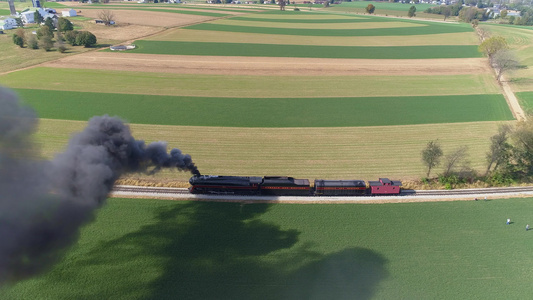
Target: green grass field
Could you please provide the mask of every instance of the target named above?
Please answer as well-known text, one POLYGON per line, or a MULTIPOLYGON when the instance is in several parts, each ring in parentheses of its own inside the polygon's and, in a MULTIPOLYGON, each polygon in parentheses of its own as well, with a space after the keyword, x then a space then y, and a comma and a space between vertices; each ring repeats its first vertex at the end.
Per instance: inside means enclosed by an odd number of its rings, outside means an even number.
POLYGON ((179 55, 197 55, 220 56, 277 57, 303 57, 326 58, 361 59, 421 59, 444 58, 463 58, 482 57, 476 45, 399 46, 374 47, 370 46, 334 46, 262 44, 230 43, 200 42, 162 41, 139 40, 135 42, 137 48, 128 52, 135 53, 179 55))
POLYGON ((461 298, 492 299, 500 298, 527 299, 533 291, 528 280, 533 261, 529 254, 533 241, 524 227, 532 222, 530 211, 532 198, 503 200, 366 205, 362 204, 303 205, 293 204, 247 204, 191 202, 133 199, 112 199, 99 211, 95 222, 83 228, 79 241, 49 273, 0 290, 0 298, 7 299, 177 299, 248 299, 457 299, 461 298), (511 218, 513 224, 505 225, 506 218, 511 218))
POLYGON ((533 92, 518 92, 520 93, 515 93, 516 96, 519 100, 521 107, 527 112, 531 114, 532 112, 533 114, 533 92))
MULTIPOLYGON (((334 5, 323 10, 330 12, 357 14, 366 14, 366 8, 368 4, 373 4, 376 8, 374 14, 385 16, 403 17, 408 18, 408 11, 413 4, 409 4, 381 2, 357 1, 353 1, 351 2, 343 2, 339 5, 334 5)), ((443 16, 435 14, 428 14, 423 12, 428 8, 438 6, 434 4, 415 4, 416 10, 416 18, 443 20, 443 16)), ((454 17, 446 19, 448 20, 456 18, 454 17)))
MULTIPOLYGON (((354 1, 350 2, 343 2, 339 5, 335 5, 335 7, 350 8, 356 8, 365 9, 369 4, 373 4, 376 8, 377 13, 380 9, 391 11, 395 11, 408 12, 412 4, 396 3, 383 2, 367 1, 354 1)), ((417 12, 420 12, 429 8, 437 6, 433 4, 425 4, 421 3, 423 4, 419 4, 413 5, 417 8, 417 12)))
POLYGON ((245 26, 228 25, 208 23, 203 23, 184 27, 187 29, 202 30, 225 31, 246 33, 267 34, 293 35, 310 36, 398 36, 404 36, 463 32, 471 32, 472 28, 463 24, 439 24, 441 23, 432 24, 428 22, 426 26, 420 27, 407 27, 385 28, 355 29, 322 29, 318 28, 314 29, 298 28, 283 28, 267 27, 245 26))
MULTIPOLYGON (((345 24, 354 23, 377 22, 383 23, 392 22, 398 22, 394 19, 385 19, 385 18, 377 20, 378 19, 370 17, 352 16, 344 16, 334 17, 334 15, 330 15, 331 19, 322 18, 318 18, 319 15, 315 15, 317 18, 309 19, 311 18, 290 18, 290 16, 285 18, 281 18, 282 16, 278 19, 278 16, 270 18, 261 17, 260 18, 253 14, 253 17, 241 16, 233 17, 229 20, 240 21, 269 22, 272 23, 294 23, 319 24, 340 23, 345 24)), ((324 17, 321 14, 320 17, 324 17)))
POLYGON ((11 73, 0 76, 0 84, 13 88, 87 92, 97 91, 105 93, 209 97, 248 98, 313 98, 352 97, 421 96, 488 94, 497 94, 499 90, 491 74, 431 76, 361 76, 258 76, 232 75, 206 75, 115 71, 101 70, 38 67, 11 73))
POLYGON ((422 96, 418 97, 368 97, 346 98, 295 98, 291 99, 277 98, 262 99, 252 98, 213 98, 118 94, 88 93, 16 89, 23 101, 33 107, 41 118, 76 120, 86 120, 95 115, 118 115, 132 123, 168 125, 241 127, 327 127, 372 126, 489 121, 500 121, 511 120, 512 116, 503 97, 499 95, 422 96))

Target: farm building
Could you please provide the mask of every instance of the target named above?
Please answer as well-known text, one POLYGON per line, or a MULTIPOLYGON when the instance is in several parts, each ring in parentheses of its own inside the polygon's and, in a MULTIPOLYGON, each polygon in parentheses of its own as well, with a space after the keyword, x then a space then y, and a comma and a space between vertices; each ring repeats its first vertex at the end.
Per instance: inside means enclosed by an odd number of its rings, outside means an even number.
POLYGON ((23 23, 27 24, 28 23, 35 23, 34 16, 34 11, 28 11, 21 13, 21 18, 23 22, 23 23))
POLYGON ((58 20, 58 16, 54 14, 48 14, 50 13, 46 14, 43 18, 45 20, 49 18, 52 20, 53 24, 53 25, 57 27, 58 20))
POLYGON ((22 20, 25 24, 30 23, 35 23, 34 14, 36 12, 38 12, 43 18, 47 18, 46 17, 49 13, 44 10, 45 9, 39 8, 37 9, 32 9, 21 13, 21 18, 22 20))
POLYGON ((12 29, 18 26, 17 25, 15 18, 7 18, 6 19, 0 20, 0 30, 5 30, 12 29))
POLYGON ((72 9, 69 10, 63 11, 62 12, 62 16, 65 17, 72 17, 77 16, 77 14, 76 10, 72 9))

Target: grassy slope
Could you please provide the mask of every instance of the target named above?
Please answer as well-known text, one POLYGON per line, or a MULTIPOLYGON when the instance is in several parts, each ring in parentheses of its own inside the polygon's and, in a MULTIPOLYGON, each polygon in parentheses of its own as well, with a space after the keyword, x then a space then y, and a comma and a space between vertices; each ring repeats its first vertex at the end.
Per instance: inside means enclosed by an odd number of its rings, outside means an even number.
MULTIPOLYGON (((498 126, 505 122, 472 122, 468 123, 412 125, 396 126, 325 128, 251 128, 205 127, 149 125, 131 124, 134 137, 148 142, 167 141, 170 148, 176 147, 191 155, 203 174, 237 175, 287 175, 312 179, 319 178, 337 179, 342 178, 356 178, 375 181, 378 177, 385 177, 407 179, 418 179, 426 173, 420 158, 420 152, 430 140, 440 139, 445 154, 455 150, 460 146, 467 146, 471 166, 481 173, 486 167, 485 154, 489 148, 490 137, 496 133, 498 126)), ((72 133, 81 131, 87 122, 42 119, 36 137, 44 157, 51 158, 54 154, 62 151, 72 133)), ((167 183, 177 181, 186 182, 191 174, 172 171, 163 171, 155 176, 138 174, 130 176, 150 181, 158 181, 167 183)), ((436 167, 432 174, 442 173, 442 167, 436 167)))
POLYGON ((512 116, 503 97, 499 95, 424 96, 417 97, 297 98, 288 99, 280 98, 259 99, 251 98, 209 98, 121 94, 87 93, 38 90, 17 90, 24 101, 36 109, 40 117, 54 119, 85 120, 94 115, 119 115, 133 123, 167 125, 242 127, 334 127, 399 125, 511 120, 512 116))
POLYGON ((40 67, 8 74, 0 77, 0 81, 3 85, 14 88, 88 92, 97 91, 104 93, 143 94, 210 97, 265 98, 280 98, 313 97, 321 98, 342 97, 405 96, 420 96, 484 94, 498 94, 499 90, 491 74, 432 76, 428 81, 428 76, 269 76, 205 75, 138 72, 49 68, 40 67))
POLYGON ((339 205, 256 204, 244 206, 230 203, 179 202, 136 199, 112 199, 99 211, 97 221, 83 229, 80 240, 63 261, 47 274, 0 291, 2 298, 33 299, 175 299, 177 294, 182 299, 450 299, 468 298, 491 299, 497 298, 526 299, 533 293, 529 276, 533 261, 529 254, 533 243, 529 232, 524 231, 525 223, 531 223, 531 199, 518 199, 482 201, 368 205, 349 204, 339 205), (508 216, 515 222, 511 225, 504 225, 508 216))

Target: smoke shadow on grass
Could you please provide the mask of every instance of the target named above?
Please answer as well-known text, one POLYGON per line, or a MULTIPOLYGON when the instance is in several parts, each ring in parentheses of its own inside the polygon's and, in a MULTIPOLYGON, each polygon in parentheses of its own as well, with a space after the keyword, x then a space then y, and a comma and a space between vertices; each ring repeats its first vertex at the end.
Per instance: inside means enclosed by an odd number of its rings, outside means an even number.
MULTIPOLYGON (((192 202, 168 207, 159 211, 155 222, 118 239, 103 243, 77 266, 90 268, 95 265, 122 266, 138 260, 144 260, 149 257, 156 258, 160 263, 158 276, 143 287, 139 287, 134 284, 118 284, 112 294, 125 296, 136 288, 145 288, 148 292, 144 298, 151 299, 353 299, 371 299, 378 283, 388 276, 385 266, 387 260, 374 251, 360 248, 348 248, 336 253, 326 255, 313 251, 310 244, 297 244, 300 232, 293 229, 286 230, 257 218, 273 204, 253 204, 192 202)), ((98 298, 95 294, 84 298, 98 298)))

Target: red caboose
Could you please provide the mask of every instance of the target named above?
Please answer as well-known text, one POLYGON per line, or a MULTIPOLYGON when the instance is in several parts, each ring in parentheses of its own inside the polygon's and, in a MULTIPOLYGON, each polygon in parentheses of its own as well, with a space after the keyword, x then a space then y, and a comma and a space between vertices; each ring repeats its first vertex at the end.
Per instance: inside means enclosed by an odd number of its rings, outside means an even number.
POLYGON ((384 195, 391 194, 398 195, 400 192, 402 184, 401 181, 392 181, 387 178, 379 178, 379 181, 369 181, 370 191, 371 195, 384 195))

